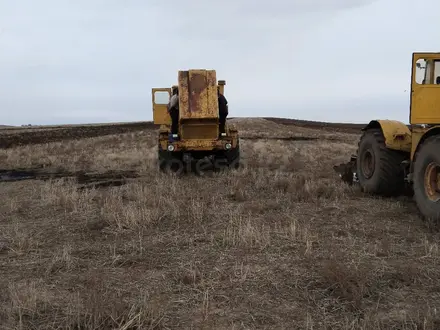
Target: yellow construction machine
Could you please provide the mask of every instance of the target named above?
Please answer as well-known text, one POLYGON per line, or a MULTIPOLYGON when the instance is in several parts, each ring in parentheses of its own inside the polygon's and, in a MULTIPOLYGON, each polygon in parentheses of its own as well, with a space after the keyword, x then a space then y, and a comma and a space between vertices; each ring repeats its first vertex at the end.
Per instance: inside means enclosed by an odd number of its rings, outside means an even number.
POLYGON ((353 155, 349 163, 333 167, 344 180, 350 183, 358 182, 363 192, 377 195, 388 196, 394 196, 404 194, 409 189, 423 218, 436 221, 440 220, 440 53, 412 53, 412 64, 409 125, 393 120, 373 120, 362 129, 363 133, 358 144, 357 154, 353 155))
POLYGON ((154 124, 160 125, 158 137, 158 157, 160 170, 181 173, 194 170, 199 175, 210 169, 239 168, 240 155, 239 136, 238 131, 234 125, 226 122, 224 132, 220 133, 219 108, 218 92, 224 95, 225 80, 217 81, 216 70, 196 69, 182 71, 178 71, 178 86, 178 96, 179 102, 178 131, 177 135, 171 134, 171 117, 167 109, 171 96, 172 88, 152 88, 152 95, 154 124))

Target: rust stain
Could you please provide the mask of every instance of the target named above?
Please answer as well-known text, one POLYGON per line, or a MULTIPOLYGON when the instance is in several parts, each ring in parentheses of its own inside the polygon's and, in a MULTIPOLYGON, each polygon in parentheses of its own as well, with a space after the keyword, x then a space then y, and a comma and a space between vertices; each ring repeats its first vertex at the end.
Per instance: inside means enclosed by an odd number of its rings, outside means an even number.
POLYGON ((206 116, 212 118, 218 118, 218 104, 217 89, 217 85, 216 72, 213 70, 208 70, 206 75, 207 79, 207 83, 206 96, 207 100, 206 105, 206 116))
POLYGON ((197 69, 198 70, 179 71, 179 78, 180 118, 185 119, 195 119, 197 118, 214 119, 218 118, 218 106, 217 93, 216 74, 215 70, 211 70, 197 69))
POLYGON ((179 107, 180 109, 179 114, 179 118, 185 118, 189 112, 188 97, 188 84, 189 72, 187 71, 179 71, 178 77, 179 95, 179 107))
POLYGON ((206 80, 204 75, 197 73, 195 73, 190 76, 189 87, 189 113, 198 112, 202 111, 200 102, 203 99, 201 94, 205 90, 206 86, 206 80))

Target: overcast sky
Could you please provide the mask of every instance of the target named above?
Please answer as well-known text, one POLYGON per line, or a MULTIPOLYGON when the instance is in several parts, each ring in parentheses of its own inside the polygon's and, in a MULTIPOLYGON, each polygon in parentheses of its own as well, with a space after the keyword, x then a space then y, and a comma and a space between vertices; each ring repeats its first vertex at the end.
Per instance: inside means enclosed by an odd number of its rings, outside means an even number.
POLYGON ((440 0, 281 0, 223 0, 219 1, 185 0, 0 0, 0 124, 47 124, 152 120, 151 87, 168 87, 176 82, 178 69, 199 68, 214 68, 219 78, 227 81, 225 94, 230 104, 230 116, 273 116, 339 122, 363 122, 376 118, 387 118, 408 121, 411 53, 415 51, 439 51, 440 23, 438 19, 440 0))

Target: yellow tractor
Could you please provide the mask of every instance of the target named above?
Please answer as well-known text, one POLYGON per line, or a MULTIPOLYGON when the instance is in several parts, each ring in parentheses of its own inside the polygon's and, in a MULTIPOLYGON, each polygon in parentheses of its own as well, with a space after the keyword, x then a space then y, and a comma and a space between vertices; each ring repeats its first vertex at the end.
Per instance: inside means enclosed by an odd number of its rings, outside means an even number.
POLYGON ((218 93, 224 94, 225 80, 217 80, 215 70, 197 69, 178 71, 178 86, 178 97, 179 101, 178 134, 171 134, 171 125, 172 121, 167 107, 171 97, 172 88, 152 88, 153 116, 154 124, 160 125, 158 139, 158 156, 160 171, 171 171, 178 174, 194 170, 199 176, 207 170, 219 170, 223 168, 238 168, 240 159, 239 133, 235 126, 226 122, 224 132, 220 132, 220 122, 218 93))
POLYGON ((436 221, 440 220, 440 53, 412 53, 412 64, 409 125, 393 120, 373 120, 362 129, 363 133, 358 144, 357 154, 353 155, 349 163, 333 167, 343 179, 351 184, 356 181, 364 192, 377 195, 388 196, 402 195, 409 188, 423 218, 436 221))

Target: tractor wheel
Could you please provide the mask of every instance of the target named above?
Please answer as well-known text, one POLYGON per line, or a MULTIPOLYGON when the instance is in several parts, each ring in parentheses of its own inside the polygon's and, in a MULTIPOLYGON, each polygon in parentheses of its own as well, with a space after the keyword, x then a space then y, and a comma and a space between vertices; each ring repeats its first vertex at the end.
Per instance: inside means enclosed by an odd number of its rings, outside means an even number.
POLYGON ((226 153, 223 153, 219 155, 214 156, 213 165, 214 172, 220 173, 225 171, 229 168, 228 159, 226 155, 226 153))
POLYGON ((428 220, 432 220, 436 222, 440 220, 440 152, 440 136, 433 136, 424 141, 421 149, 417 153, 414 166, 413 178, 414 198, 422 217, 428 220))
POLYGON ((213 164, 211 160, 205 157, 205 158, 198 159, 194 162, 193 166, 193 170, 196 175, 202 177, 207 175, 207 173, 211 171, 213 167, 213 164))
POLYGON ((160 171, 162 172, 166 171, 167 165, 167 158, 165 154, 167 152, 159 150, 158 153, 158 163, 160 171))
POLYGON ((169 173, 173 173, 177 175, 179 175, 183 173, 185 169, 184 163, 183 162, 180 156, 180 153, 175 153, 164 151, 159 151, 159 168, 162 172, 169 173))
POLYGON ((357 159, 357 176, 361 187, 364 192, 384 196, 395 196, 401 194, 405 188, 404 173, 401 164, 407 157, 406 153, 389 149, 386 147, 384 137, 380 129, 368 129, 362 136, 359 143, 357 159))
POLYGON ((234 169, 239 169, 240 165, 240 147, 237 143, 237 146, 226 153, 226 156, 228 167, 234 169))

